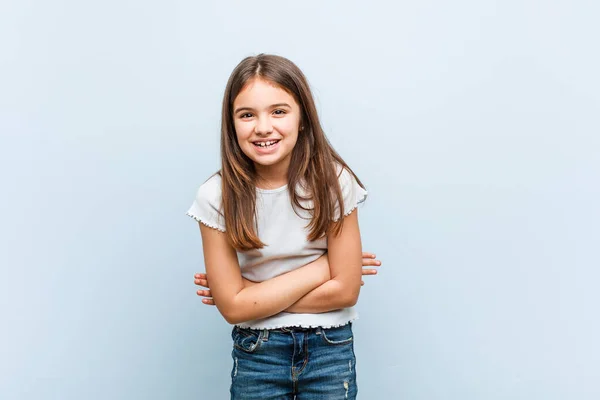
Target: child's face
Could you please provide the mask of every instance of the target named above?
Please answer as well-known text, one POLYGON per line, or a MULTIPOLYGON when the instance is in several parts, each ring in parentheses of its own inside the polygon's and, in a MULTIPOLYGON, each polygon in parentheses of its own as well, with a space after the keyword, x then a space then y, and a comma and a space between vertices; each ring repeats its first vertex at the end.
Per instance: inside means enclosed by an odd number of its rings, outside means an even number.
POLYGON ((291 157, 292 151, 297 141, 300 119, 300 108, 292 95, 271 83, 259 78, 250 81, 242 90, 235 99, 233 105, 233 117, 238 143, 244 153, 259 167, 282 168, 286 173, 291 157))

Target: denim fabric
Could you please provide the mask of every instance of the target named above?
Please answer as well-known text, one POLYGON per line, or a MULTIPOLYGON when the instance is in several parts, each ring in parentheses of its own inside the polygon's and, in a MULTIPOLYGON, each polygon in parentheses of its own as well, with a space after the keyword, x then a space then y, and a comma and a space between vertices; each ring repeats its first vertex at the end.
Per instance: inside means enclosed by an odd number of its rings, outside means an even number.
POLYGON ((356 362, 353 345, 352 324, 349 324, 335 328, 285 328, 270 330, 255 330, 247 328, 234 327, 232 332, 233 344, 232 356, 233 360, 231 391, 231 400, 317 400, 356 399, 357 389, 355 366, 356 362))

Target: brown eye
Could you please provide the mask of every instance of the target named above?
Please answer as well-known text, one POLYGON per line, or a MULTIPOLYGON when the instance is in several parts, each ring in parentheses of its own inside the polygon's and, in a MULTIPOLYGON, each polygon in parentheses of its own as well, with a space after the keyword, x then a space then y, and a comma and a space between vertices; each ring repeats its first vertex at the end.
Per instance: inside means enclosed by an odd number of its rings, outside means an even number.
POLYGON ((279 115, 283 115, 287 113, 283 110, 277 109, 279 110, 275 110, 274 113, 274 114, 279 115))
POLYGON ((240 114, 240 118, 251 118, 252 116, 252 114, 250 113, 246 113, 241 115, 240 114))

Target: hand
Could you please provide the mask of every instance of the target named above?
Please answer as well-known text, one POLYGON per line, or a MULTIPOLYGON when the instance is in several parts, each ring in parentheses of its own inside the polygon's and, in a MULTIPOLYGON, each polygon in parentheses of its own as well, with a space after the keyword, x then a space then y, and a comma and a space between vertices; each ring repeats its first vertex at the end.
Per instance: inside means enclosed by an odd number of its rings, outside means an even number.
MULTIPOLYGON (((362 259, 363 264, 362 274, 363 276, 370 275, 375 275, 379 272, 375 269, 371 268, 368 269, 363 267, 377 267, 381 266, 381 261, 376 259, 376 255, 373 253, 362 252, 362 259)), ((363 280, 361 280, 361 287, 365 284, 363 280)))
MULTIPOLYGON (((207 305, 215 305, 214 301, 212 298, 209 285, 208 278, 206 273, 196 273, 194 276, 194 283, 199 286, 206 288, 208 290, 198 290, 196 295, 203 297, 202 302, 207 305)), ((362 259, 363 264, 362 275, 364 276, 371 275, 375 275, 378 273, 377 269, 371 268, 363 268, 366 267, 378 267, 381 265, 381 261, 376 259, 376 255, 372 253, 362 252, 362 259)), ((252 282, 244 279, 244 285, 255 284, 252 282)), ((361 287, 365 282, 361 280, 361 287)))

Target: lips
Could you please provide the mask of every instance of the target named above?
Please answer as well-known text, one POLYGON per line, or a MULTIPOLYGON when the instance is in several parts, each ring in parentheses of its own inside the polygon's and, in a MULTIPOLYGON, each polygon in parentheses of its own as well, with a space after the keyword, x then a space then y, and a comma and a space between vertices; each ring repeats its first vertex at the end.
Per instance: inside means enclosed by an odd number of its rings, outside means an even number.
POLYGON ((270 140, 264 141, 258 141, 252 143, 257 147, 266 148, 267 148, 274 145, 280 141, 282 139, 274 139, 270 140))
POLYGON ((253 145, 256 151, 261 154, 267 154, 275 152, 278 148, 281 140, 279 139, 275 139, 277 140, 262 141, 258 142, 253 142, 253 145), (262 144, 264 143, 268 143, 268 145, 266 144, 262 144))

